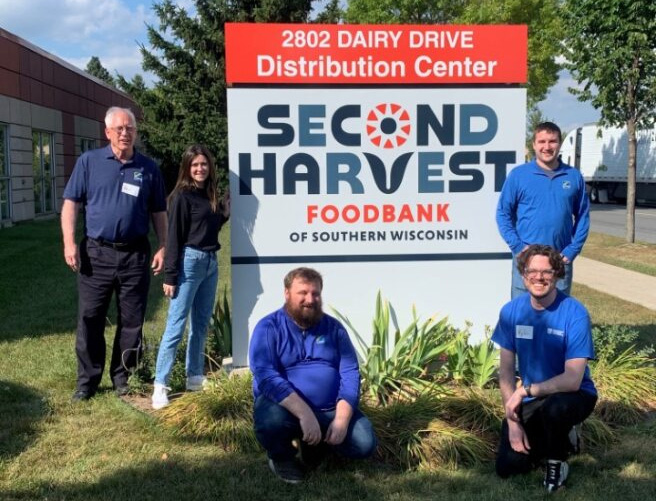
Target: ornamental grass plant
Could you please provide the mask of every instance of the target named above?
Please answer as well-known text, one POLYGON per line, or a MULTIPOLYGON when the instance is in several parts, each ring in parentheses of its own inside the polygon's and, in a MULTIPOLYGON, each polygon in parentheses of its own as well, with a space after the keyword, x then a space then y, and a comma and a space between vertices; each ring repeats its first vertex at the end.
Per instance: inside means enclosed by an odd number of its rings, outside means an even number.
POLYGON ((252 419, 253 403, 251 387, 253 382, 250 374, 228 377, 223 370, 208 376, 209 385, 204 391, 185 393, 182 397, 172 400, 171 404, 157 413, 159 422, 175 436, 193 440, 207 440, 230 452, 252 452, 260 449, 255 438, 252 419))

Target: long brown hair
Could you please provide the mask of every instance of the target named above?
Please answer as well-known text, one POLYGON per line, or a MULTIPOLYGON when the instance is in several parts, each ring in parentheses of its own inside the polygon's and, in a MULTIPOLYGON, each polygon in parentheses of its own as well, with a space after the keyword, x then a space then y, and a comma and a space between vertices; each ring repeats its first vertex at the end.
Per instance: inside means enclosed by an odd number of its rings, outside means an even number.
POLYGON ((190 169, 192 163, 195 157, 202 154, 207 160, 209 169, 209 174, 205 184, 205 189, 210 202, 212 212, 217 212, 219 205, 219 196, 217 186, 217 178, 213 156, 205 145, 195 144, 188 147, 182 155, 178 177, 174 188, 169 197, 171 201, 180 191, 189 191, 197 188, 191 176, 190 169))

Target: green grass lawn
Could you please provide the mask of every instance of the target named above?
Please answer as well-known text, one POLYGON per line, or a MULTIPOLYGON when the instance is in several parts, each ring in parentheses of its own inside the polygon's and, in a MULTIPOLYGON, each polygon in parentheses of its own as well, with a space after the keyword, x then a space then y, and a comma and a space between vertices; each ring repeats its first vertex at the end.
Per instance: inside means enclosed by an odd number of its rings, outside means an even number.
MULTIPOLYGON (((330 463, 315 473, 302 486, 290 486, 277 481, 268 470, 263 453, 244 454, 224 452, 213 444, 176 438, 152 417, 115 398, 108 380, 104 379, 100 394, 89 402, 74 405, 69 401, 75 385, 74 333, 76 320, 76 278, 64 264, 57 220, 26 223, 0 231, 0 500, 196 500, 229 498, 239 500, 392 500, 467 499, 486 500, 530 499, 544 496, 539 472, 507 481, 496 478, 491 462, 467 468, 403 472, 375 461, 330 463)), ((653 420, 620 432, 620 439, 611 450, 591 450, 573 459, 569 487, 555 495, 560 499, 652 500, 656 492, 656 426, 653 420)), ((653 335, 656 313, 577 286, 573 291, 590 307, 594 323, 619 323, 639 326, 645 342, 653 335)), ((167 305, 161 294, 161 278, 154 278, 145 330, 147 338, 158 339, 163 329, 167 305)), ((228 252, 221 252, 221 288, 229 283, 228 252)), ((228 242, 228 228, 223 229, 222 241, 228 242)))

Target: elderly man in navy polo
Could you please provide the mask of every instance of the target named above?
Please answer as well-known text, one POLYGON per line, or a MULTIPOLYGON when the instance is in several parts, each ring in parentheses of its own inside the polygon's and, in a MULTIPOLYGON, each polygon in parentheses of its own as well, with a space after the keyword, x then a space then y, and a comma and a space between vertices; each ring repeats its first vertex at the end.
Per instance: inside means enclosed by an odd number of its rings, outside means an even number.
POLYGON ((97 391, 104 370, 106 346, 104 336, 105 321, 112 295, 116 293, 117 319, 110 365, 110 375, 116 395, 127 394, 129 371, 134 368, 141 348, 142 330, 150 281, 149 264, 157 275, 163 268, 167 226, 165 189, 160 170, 153 160, 138 152, 134 146, 136 138, 136 119, 130 109, 110 107, 105 116, 105 133, 110 144, 103 148, 87 151, 80 156, 63 194, 64 201, 61 216, 65 261, 72 270, 78 273, 78 317, 76 352, 78 362, 77 387, 73 397, 73 401, 88 400, 97 391), (84 208, 84 236, 78 248, 75 238, 75 232, 78 209, 84 208), (151 218, 159 242, 158 247, 150 264, 151 248, 147 237, 151 218))

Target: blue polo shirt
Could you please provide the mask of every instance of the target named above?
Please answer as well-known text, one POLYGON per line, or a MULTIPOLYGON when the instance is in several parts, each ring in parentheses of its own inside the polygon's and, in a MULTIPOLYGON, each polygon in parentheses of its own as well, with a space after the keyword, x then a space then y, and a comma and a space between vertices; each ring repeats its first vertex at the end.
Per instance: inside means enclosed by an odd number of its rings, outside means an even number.
POLYGON ((540 244, 552 246, 571 261, 581 252, 589 231, 589 201, 586 193, 585 182, 579 171, 568 165, 561 162, 551 175, 544 170, 534 160, 511 170, 503 186, 498 203, 496 218, 500 233, 515 256, 526 246, 532 244, 540 244))
POLYGON ((255 399, 261 394, 278 403, 295 391, 312 409, 320 411, 334 409, 338 400, 343 399, 349 403, 354 410, 358 407, 360 380, 357 355, 345 329, 337 319, 325 314, 317 325, 307 330, 303 330, 295 324, 283 307, 260 320, 254 329, 249 348, 250 367, 253 374, 253 389, 255 399))
POLYGON ((105 147, 88 151, 79 156, 62 198, 83 204, 86 210, 85 233, 87 237, 115 242, 129 242, 149 234, 150 213, 166 211, 166 194, 163 180, 160 170, 153 160, 135 150, 132 159, 124 164, 117 160, 111 149, 111 145, 105 147))

